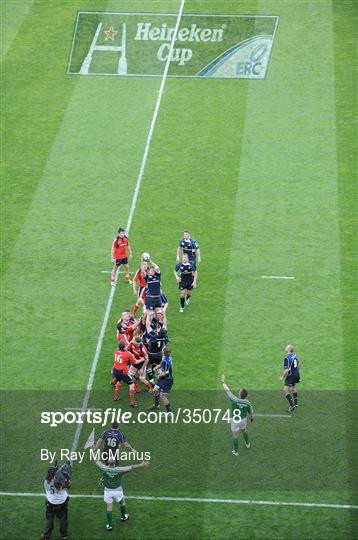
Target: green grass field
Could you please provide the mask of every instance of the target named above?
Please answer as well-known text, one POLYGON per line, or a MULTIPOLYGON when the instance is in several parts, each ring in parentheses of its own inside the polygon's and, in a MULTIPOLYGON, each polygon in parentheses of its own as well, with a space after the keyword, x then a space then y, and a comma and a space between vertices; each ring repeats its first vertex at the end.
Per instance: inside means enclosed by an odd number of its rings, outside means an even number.
MULTIPOLYGON (((175 383, 171 396, 174 413, 180 408, 228 408, 219 375, 224 372, 231 388, 247 387, 257 416, 251 429, 252 449, 246 452, 240 439, 240 457, 233 457, 228 423, 128 424, 122 430, 137 449, 151 452, 150 468, 125 476, 124 484, 130 520, 122 524, 116 516, 112 537, 140 539, 350 539, 356 537, 357 432, 356 427, 357 376, 356 217, 357 213, 356 98, 357 3, 352 0, 185 0, 183 14, 275 15, 280 17, 265 80, 173 78, 179 71, 175 64, 169 67, 129 233, 134 255, 130 271, 136 270, 141 253, 147 250, 161 267, 164 290, 169 300, 168 324, 173 354, 175 383), (190 306, 180 314, 177 285, 172 275, 177 244, 186 227, 199 242, 202 254, 198 283, 190 306), (300 409, 290 418, 279 380, 286 343, 293 343, 301 360, 300 409), (296 279, 264 279, 260 276, 284 276, 296 279)), ((109 375, 116 342, 115 323, 122 311, 134 304, 134 295, 120 274, 94 371, 93 364, 110 293, 110 245, 117 228, 127 224, 154 113, 159 98, 165 63, 152 62, 146 49, 128 52, 128 61, 162 71, 162 77, 87 76, 68 74, 68 65, 79 67, 93 30, 101 19, 85 19, 75 41, 77 11, 178 13, 181 0, 1 0, 2 182, 1 348, 2 428, 1 489, 2 537, 8 540, 38 539, 44 524, 43 480, 48 464, 40 459, 40 448, 71 448, 77 427, 73 424, 50 427, 40 423, 40 412, 82 407, 91 371, 95 372, 88 404, 95 408, 114 407, 109 375), (69 55, 74 42, 73 65, 69 55)), ((98 472, 87 456, 83 463, 74 465, 72 494, 70 509, 69 539, 94 540, 106 537, 105 512, 98 472)), ((273 29, 259 18, 243 28, 242 40, 251 32, 268 33, 273 29)), ((150 396, 141 394, 135 416, 152 403, 150 396)), ((77 448, 82 449, 92 427, 83 426, 77 448)), ((98 52, 95 69, 110 69, 98 52)), ((126 388, 118 405, 129 412, 126 388)), ((202 43, 198 60, 207 63, 202 43)), ((51 537, 60 538, 57 527, 51 537)))

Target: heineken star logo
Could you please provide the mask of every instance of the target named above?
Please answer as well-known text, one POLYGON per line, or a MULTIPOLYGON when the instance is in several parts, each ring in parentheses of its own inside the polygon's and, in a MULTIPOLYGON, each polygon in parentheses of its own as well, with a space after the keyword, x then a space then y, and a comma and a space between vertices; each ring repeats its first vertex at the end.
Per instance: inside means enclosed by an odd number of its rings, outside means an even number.
POLYGON ((115 36, 118 32, 119 31, 115 31, 112 25, 111 25, 108 30, 104 31, 104 32, 106 35, 105 40, 107 40, 109 39, 113 41, 115 36))

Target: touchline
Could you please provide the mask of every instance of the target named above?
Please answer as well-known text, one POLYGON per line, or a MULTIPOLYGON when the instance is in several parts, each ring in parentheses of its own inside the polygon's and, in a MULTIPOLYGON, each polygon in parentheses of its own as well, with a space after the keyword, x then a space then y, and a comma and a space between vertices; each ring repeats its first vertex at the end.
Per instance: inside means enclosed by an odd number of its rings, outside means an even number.
MULTIPOLYGON (((221 28, 201 28, 196 24, 191 24, 190 27, 181 28, 177 33, 176 41, 186 42, 184 41, 193 42, 219 42, 223 41, 223 34, 227 24, 223 24, 221 28)), ((160 26, 153 26, 152 23, 145 23, 141 22, 137 24, 137 32, 134 40, 157 41, 171 41, 175 30, 175 27, 168 27, 167 23, 164 23, 160 26)))

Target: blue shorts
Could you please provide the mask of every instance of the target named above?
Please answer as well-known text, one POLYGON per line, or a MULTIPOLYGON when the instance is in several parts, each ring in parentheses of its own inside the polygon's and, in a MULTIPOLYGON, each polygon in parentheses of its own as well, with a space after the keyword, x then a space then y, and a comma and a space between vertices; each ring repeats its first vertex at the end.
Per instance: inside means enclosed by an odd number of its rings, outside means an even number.
POLYGON ((147 309, 153 310, 156 308, 162 307, 162 304, 161 297, 149 297, 147 296, 145 301, 145 305, 147 309))
POLYGON ((112 377, 115 378, 116 378, 117 382, 121 382, 122 381, 129 385, 133 383, 133 381, 130 375, 128 374, 126 374, 121 370, 112 369, 112 377))
POLYGON ((155 385, 155 388, 161 392, 159 393, 169 393, 173 385, 174 381, 174 379, 172 378, 167 378, 163 377, 163 378, 158 379, 155 385))

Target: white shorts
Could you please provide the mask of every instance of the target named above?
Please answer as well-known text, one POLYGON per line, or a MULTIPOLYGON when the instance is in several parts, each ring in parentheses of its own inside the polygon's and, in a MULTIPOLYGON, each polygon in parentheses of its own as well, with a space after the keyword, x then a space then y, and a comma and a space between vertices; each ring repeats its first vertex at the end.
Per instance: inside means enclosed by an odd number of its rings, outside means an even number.
POLYGON ((124 495, 122 487, 118 487, 120 488, 113 489, 105 488, 104 491, 104 502, 108 504, 111 503, 116 502, 120 502, 124 497, 124 495))
POLYGON ((246 429, 247 425, 247 417, 244 418, 238 422, 233 419, 231 421, 231 431, 234 432, 242 431, 242 430, 246 429))

